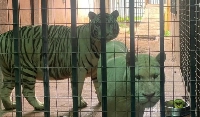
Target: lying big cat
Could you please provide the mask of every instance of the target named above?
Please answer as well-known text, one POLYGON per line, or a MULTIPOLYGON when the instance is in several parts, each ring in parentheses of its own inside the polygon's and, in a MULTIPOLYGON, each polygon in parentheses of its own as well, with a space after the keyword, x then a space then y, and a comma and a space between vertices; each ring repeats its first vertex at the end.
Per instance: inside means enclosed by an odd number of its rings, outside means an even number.
MULTIPOLYGON (((106 44, 107 48, 106 47, 107 57, 107 97, 107 111, 108 117, 130 117, 131 115, 131 85, 130 80, 131 82, 130 73, 130 60, 131 62, 130 54, 127 50, 126 46, 122 43, 117 41, 111 41, 106 44)), ((151 56, 147 54, 139 54, 135 56, 135 87, 136 117, 143 117, 144 112, 145 108, 153 107, 159 100, 160 90, 160 53, 155 57, 151 56)), ((101 69, 102 68, 98 68, 97 74, 97 78, 99 83, 99 98, 101 102, 102 100, 102 86, 101 81, 102 83, 101 74, 101 69)), ((100 58, 98 65, 100 67, 101 65, 101 60, 100 58)), ((165 56, 164 60, 166 59, 166 55, 164 54, 165 56)))

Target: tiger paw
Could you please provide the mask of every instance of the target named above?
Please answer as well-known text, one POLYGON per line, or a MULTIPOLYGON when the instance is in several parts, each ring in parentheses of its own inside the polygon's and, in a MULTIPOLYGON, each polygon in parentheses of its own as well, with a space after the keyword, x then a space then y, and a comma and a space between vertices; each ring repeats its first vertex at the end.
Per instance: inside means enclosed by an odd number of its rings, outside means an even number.
POLYGON ((99 103, 101 103, 101 99, 102 101, 101 97, 97 96, 99 103))
POLYGON ((7 104, 3 103, 5 108, 5 110, 11 110, 16 109, 16 103, 14 102, 11 104, 7 104))
POLYGON ((38 104, 38 105, 34 107, 34 109, 39 111, 44 110, 44 105, 45 104, 42 103, 38 104))
POLYGON ((99 102, 100 104, 101 102, 101 96, 99 95, 99 91, 95 91, 96 95, 97 93, 97 98, 99 102))
POLYGON ((81 108, 87 107, 87 104, 85 100, 81 97, 81 100, 79 97, 78 103, 78 107, 81 108))

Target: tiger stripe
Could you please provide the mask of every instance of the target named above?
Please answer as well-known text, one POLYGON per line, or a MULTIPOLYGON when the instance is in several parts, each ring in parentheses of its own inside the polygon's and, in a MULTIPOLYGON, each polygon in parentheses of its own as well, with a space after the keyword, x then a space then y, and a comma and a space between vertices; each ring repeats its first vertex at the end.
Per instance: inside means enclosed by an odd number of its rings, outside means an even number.
MULTIPOLYGON (((23 87, 22 92, 24 96, 27 100, 36 110, 40 110, 44 109, 44 105, 39 101, 35 95, 35 84, 36 80, 42 80, 43 74, 43 66, 42 43, 42 26, 40 25, 34 26, 30 25, 19 28, 19 35, 20 39, 19 46, 20 53, 19 53, 21 69, 22 81, 22 85, 23 87)), ((90 76, 95 79, 96 77, 96 70, 98 62, 100 56, 101 46, 101 29, 99 23, 101 25, 100 14, 96 14, 90 11, 88 15, 91 21, 87 24, 78 26, 76 28, 78 40, 78 45, 72 45, 78 47, 77 59, 78 71, 78 95, 79 99, 78 106, 81 107, 88 106, 81 96, 84 81, 86 76, 90 76)), ((72 42, 71 33, 71 28, 67 26, 57 25, 49 25, 47 38, 48 38, 48 60, 49 76, 56 80, 60 80, 65 79, 71 77, 72 59, 72 49, 71 40, 72 42)), ((2 68, 2 72, 4 76, 2 89, 1 94, 2 101, 5 109, 14 109, 16 105, 13 102, 12 104, 9 96, 15 85, 14 66, 14 50, 13 29, 7 32, 0 35, 0 67, 2 68)), ((110 14, 106 13, 106 40, 108 41, 112 40, 118 36, 119 30, 119 26, 116 20, 119 14, 116 10, 110 14)), ((93 81, 94 85, 96 86, 97 81, 93 81)))

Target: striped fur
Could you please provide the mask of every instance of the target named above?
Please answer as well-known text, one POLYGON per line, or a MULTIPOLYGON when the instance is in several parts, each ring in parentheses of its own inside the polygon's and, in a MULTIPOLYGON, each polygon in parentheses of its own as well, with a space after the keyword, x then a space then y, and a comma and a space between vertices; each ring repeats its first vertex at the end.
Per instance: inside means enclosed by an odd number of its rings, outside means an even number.
MULTIPOLYGON (((41 80, 43 79, 43 75, 42 68, 43 64, 42 47, 42 26, 24 26, 19 29, 20 41, 19 50, 20 48, 20 60, 21 66, 22 84, 23 88, 22 92, 28 101, 36 110, 40 110, 44 109, 44 105, 36 98, 35 93, 35 83, 36 79, 41 80)), ((83 25, 77 26, 78 45, 72 45, 78 47, 77 59, 78 69, 78 81, 81 83, 78 83, 78 92, 79 100, 78 107, 84 107, 88 105, 81 96, 83 85, 84 80, 86 76, 92 76, 92 78, 96 78, 96 69, 98 62, 101 49, 101 29, 99 24, 101 23, 100 18, 100 14, 96 14, 92 12, 89 12, 90 23, 83 25)), ((50 25, 48 28, 48 56, 49 76, 54 79, 59 80, 71 77, 72 57, 71 32, 71 28, 66 26, 50 25)), ((14 51, 13 30, 7 32, 0 35, 0 65, 4 76, 2 89, 1 94, 2 101, 5 109, 15 109, 15 103, 11 103, 10 94, 13 89, 15 85, 14 70, 13 68, 14 64, 14 51)), ((109 41, 117 37, 119 31, 119 27, 117 21, 118 11, 114 11, 110 14, 106 14, 106 40, 109 41)))

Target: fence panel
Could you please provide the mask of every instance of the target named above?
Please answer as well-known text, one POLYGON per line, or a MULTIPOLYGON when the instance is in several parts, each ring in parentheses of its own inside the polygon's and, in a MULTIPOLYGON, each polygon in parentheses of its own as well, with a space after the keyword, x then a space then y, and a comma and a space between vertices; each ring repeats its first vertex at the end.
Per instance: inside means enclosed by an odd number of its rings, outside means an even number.
MULTIPOLYGON (((109 112, 114 108, 115 114, 123 114, 122 116, 140 117, 159 116, 163 117, 167 116, 166 101, 180 98, 186 102, 188 100, 181 98, 190 95, 189 110, 186 110, 192 117, 199 116, 200 104, 199 90, 200 85, 199 80, 200 52, 199 48, 200 44, 199 37, 199 8, 197 4, 200 0, 189 1, 185 0, 175 1, 172 3, 179 2, 180 5, 174 4, 165 6, 165 0, 149 0, 150 5, 144 0, 108 0, 110 1, 102 0, 90 0, 84 2, 80 0, 64 0, 60 1, 52 0, 31 0, 25 4, 24 0, 7 1, 7 8, 0 8, 0 12, 6 11, 6 16, 1 16, 7 23, 0 22, 0 26, 4 26, 11 27, 0 34, 0 65, 4 76, 10 75, 15 77, 15 90, 11 97, 11 102, 16 101, 16 111, 2 113, 6 116, 43 116, 47 117, 54 116, 67 116, 82 117, 86 116, 105 117, 110 117, 109 112), (32 109, 33 104, 29 107, 28 102, 24 99, 32 96, 33 101, 37 100, 34 95, 24 94, 23 88, 32 91, 36 86, 36 92, 30 92, 37 95, 39 101, 44 98, 44 110, 40 104, 41 112, 32 109), (171 63, 174 56, 174 38, 180 37, 180 66, 181 73, 177 70, 178 68, 171 63), (171 29, 167 32, 164 27, 166 22, 179 23, 179 36, 171 34, 171 29), (109 50, 108 43, 121 42, 125 49, 121 52, 117 52, 117 44, 109 50), (183 76, 185 87, 182 86, 178 91, 174 88, 178 87, 182 82, 180 75, 183 76), (166 7, 173 7, 172 13, 167 12, 166 7), (108 35, 110 32, 117 33, 117 37, 108 35), (101 81, 99 82, 98 70, 101 70, 101 81), (31 87, 35 79, 39 80, 33 88, 31 87), (173 18, 169 21, 165 21, 170 14, 173 18), (172 21, 174 17, 179 17, 180 21, 172 21), (80 81, 81 76, 90 77, 80 81), (6 42, 14 40, 11 46, 6 42), (98 91, 102 92, 101 97, 98 97, 98 91), (112 100, 125 99, 112 103, 112 100), (29 86, 23 86, 28 80, 29 86), (35 25, 30 30, 28 25, 35 25), (119 57, 124 57, 118 62, 116 62, 119 57), (119 17, 114 11, 118 9, 119 17), (97 18, 94 22, 90 22, 93 18, 97 18), (116 20, 119 25, 112 24, 116 20), (114 54, 108 59, 110 52, 114 54), (84 102, 81 96, 86 97, 84 102), (34 48, 24 49, 29 46, 34 48), (103 89, 98 89, 100 84, 103 89), (41 47, 41 51, 35 50, 41 47), (117 73, 117 69, 123 69, 117 73), (110 61, 112 61, 112 65, 110 68, 110 61), (97 62, 102 63, 97 66, 97 62), (40 77, 39 71, 43 75, 40 77), (50 80, 52 76, 55 80, 50 80), (80 86, 84 83, 84 88, 80 86), (61 61, 60 56, 64 57, 61 61), (8 63, 5 58, 10 60, 8 63), (111 93, 109 88, 113 89, 111 93), (80 94, 83 88, 83 92, 80 96, 80 94), (81 40, 89 40, 88 42, 81 40), (21 92, 21 84, 23 87, 21 92), (44 88, 44 92, 40 91, 44 88), (184 93, 176 93, 182 91, 184 93), (116 105, 111 109, 112 105, 116 105), (106 14, 107 10, 110 13, 106 14), (79 57, 84 55, 84 58, 79 57), (159 90, 154 89, 159 87, 159 90), (156 101, 151 101, 155 98, 156 101), (29 71, 27 74, 25 70, 29 71), (87 74, 80 74, 87 72, 87 74), (151 87, 154 82, 153 88, 151 87), (24 97, 20 94, 23 93, 24 97), (146 56, 143 58, 139 57, 146 56), (179 12, 174 11, 179 10, 179 12), (24 14, 29 13, 29 15, 24 14), (71 77, 71 79, 66 78, 71 77)), ((3 89, 8 88, 8 92, 12 89, 6 86, 3 81, 3 89)), ((1 99, 6 109, 5 98, 1 99)), ((2 92, 4 98, 9 94, 2 92)), ((11 84, 13 79, 6 82, 11 84)), ((175 108, 174 103, 171 107, 175 108)))
POLYGON ((196 6, 198 2, 198 0, 194 0, 196 1, 181 1, 179 2, 180 6, 179 13, 180 11, 179 19, 180 17, 180 66, 183 78, 185 83, 186 89, 190 94, 191 113, 191 117, 195 117, 195 116, 199 117, 199 95, 198 97, 199 91, 199 44, 198 31, 199 31, 198 27, 199 23, 198 24, 199 15, 198 17, 199 12, 199 8, 196 6))

